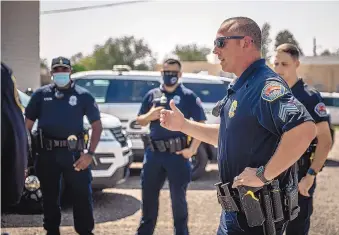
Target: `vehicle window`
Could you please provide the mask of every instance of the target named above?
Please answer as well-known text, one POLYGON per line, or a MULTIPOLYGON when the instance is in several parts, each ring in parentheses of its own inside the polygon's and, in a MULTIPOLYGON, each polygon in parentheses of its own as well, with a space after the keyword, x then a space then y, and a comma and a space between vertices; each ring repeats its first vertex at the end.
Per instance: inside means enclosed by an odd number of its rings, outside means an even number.
POLYGON ((326 106, 339 107, 339 98, 329 97, 323 97, 324 103, 326 106))
POLYGON ((19 90, 18 89, 19 98, 21 103, 24 108, 26 108, 28 104, 31 97, 19 90))
POLYGON ((94 96, 97 103, 140 103, 147 92, 152 89, 160 86, 160 83, 156 81, 147 81, 135 79, 122 80, 108 79, 79 79, 75 81, 76 84, 85 88, 94 96))
POLYGON ((228 85, 226 86, 222 84, 194 83, 184 83, 184 86, 192 90, 202 101, 202 102, 209 103, 215 103, 222 99, 223 99, 226 94, 227 89, 226 89, 228 85))

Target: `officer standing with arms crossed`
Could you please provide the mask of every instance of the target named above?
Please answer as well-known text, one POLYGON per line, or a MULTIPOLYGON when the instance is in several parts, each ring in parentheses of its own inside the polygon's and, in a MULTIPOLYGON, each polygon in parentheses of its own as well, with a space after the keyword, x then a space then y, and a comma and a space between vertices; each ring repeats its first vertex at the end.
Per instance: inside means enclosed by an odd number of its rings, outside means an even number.
POLYGON ((216 185, 218 190, 218 199, 223 208, 217 235, 233 235, 248 234, 252 235, 271 234, 283 234, 286 225, 286 221, 291 220, 297 215, 298 208, 296 199, 297 191, 297 184, 291 185, 288 179, 292 172, 291 166, 300 158, 315 137, 316 129, 314 121, 305 108, 292 94, 286 83, 265 64, 265 60, 261 58, 261 31, 259 26, 251 19, 244 17, 234 17, 224 21, 219 28, 214 44, 214 52, 219 58, 223 71, 234 73, 238 77, 234 85, 230 86, 224 99, 218 103, 213 113, 220 116, 221 124, 202 124, 186 119, 182 113, 177 109, 173 101, 169 102, 172 110, 162 110, 160 120, 162 126, 173 131, 180 131, 202 141, 218 146, 218 161, 221 183, 216 185), (280 197, 286 198, 288 207, 284 205, 280 197), (270 205, 274 205, 274 211, 270 205))
POLYGON ((300 212, 297 218, 289 223, 286 232, 287 235, 307 235, 310 227, 310 220, 313 210, 313 196, 316 185, 315 179, 318 172, 322 169, 332 145, 332 140, 329 123, 329 116, 322 98, 319 92, 306 84, 302 79, 297 77, 297 69, 300 63, 299 58, 300 53, 297 47, 291 44, 283 44, 277 47, 273 65, 275 70, 287 83, 291 89, 293 94, 306 108, 316 122, 317 132, 316 138, 307 150, 299 160, 298 162, 299 170, 298 174, 299 186, 299 192, 298 203, 300 207, 300 212))
POLYGON ((43 198, 44 220, 44 227, 47 231, 47 235, 60 235, 59 229, 61 217, 59 201, 61 175, 71 191, 73 206, 73 210, 74 224, 76 232, 81 235, 88 235, 93 234, 94 225, 91 182, 92 179, 90 166, 93 156, 101 135, 102 127, 99 110, 95 101, 88 91, 74 84, 70 79, 71 69, 71 64, 69 59, 63 57, 59 57, 52 60, 51 73, 54 84, 50 84, 42 87, 34 92, 28 105, 25 111, 26 121, 27 128, 31 131, 35 120, 38 120, 38 142, 40 149, 36 164, 36 171, 41 183, 43 198), (92 134, 88 153, 83 152, 85 144, 83 116, 86 115, 92 127, 92 134))
POLYGON ((188 137, 182 133, 169 131, 160 126, 159 118, 161 109, 169 108, 169 100, 173 99, 186 118, 192 118, 198 122, 204 122, 206 118, 202 108, 200 99, 190 90, 184 87, 179 81, 181 74, 181 64, 178 60, 172 59, 168 59, 164 62, 162 71, 163 83, 160 87, 150 90, 145 96, 142 103, 137 120, 140 125, 145 126, 150 123, 150 136, 144 136, 145 150, 144 161, 141 175, 142 193, 142 216, 137 233, 139 235, 149 235, 153 234, 157 220, 159 203, 159 193, 164 184, 167 176, 168 178, 172 204, 172 210, 174 219, 175 235, 188 235, 189 233, 187 225, 188 221, 188 213, 186 197, 187 187, 191 179, 191 166, 189 160, 196 152, 201 142, 194 138, 189 144, 188 137))

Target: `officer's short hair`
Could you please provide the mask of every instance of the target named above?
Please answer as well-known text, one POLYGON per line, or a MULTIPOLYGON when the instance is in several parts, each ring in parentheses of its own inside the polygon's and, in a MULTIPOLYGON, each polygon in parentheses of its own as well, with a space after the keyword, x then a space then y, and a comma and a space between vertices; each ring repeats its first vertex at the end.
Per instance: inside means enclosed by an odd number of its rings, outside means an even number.
POLYGON ((225 26, 226 25, 231 24, 229 28, 226 30, 229 32, 233 32, 241 34, 238 36, 250 36, 253 40, 253 42, 257 49, 261 50, 262 36, 261 30, 258 24, 253 20, 249 18, 245 17, 234 17, 226 19, 223 23, 222 22, 221 28, 225 26))
POLYGON ((283 52, 288 53, 291 57, 295 59, 299 59, 300 55, 300 52, 297 46, 293 44, 289 43, 286 43, 279 45, 276 49, 277 52, 283 52))
POLYGON ((172 64, 177 64, 180 70, 181 70, 182 65, 181 64, 179 60, 171 58, 167 59, 163 62, 163 65, 167 64, 174 65, 172 64))

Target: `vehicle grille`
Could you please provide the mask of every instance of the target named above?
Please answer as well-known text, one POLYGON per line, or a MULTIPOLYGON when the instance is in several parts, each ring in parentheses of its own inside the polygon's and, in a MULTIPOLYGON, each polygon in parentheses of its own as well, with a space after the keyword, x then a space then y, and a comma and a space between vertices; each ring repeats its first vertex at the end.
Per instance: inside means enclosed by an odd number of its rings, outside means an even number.
POLYGON ((117 140, 122 146, 123 147, 127 146, 127 142, 126 137, 122 132, 122 127, 115 127, 117 128, 112 128, 111 130, 113 134, 117 140))

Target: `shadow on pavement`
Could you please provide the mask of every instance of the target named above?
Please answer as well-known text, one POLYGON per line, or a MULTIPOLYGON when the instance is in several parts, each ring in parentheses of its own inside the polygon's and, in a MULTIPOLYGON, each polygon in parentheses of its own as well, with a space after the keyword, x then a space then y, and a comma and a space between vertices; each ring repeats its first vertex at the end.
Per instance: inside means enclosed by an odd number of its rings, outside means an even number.
MULTIPOLYGON (((132 196, 121 194, 105 192, 95 192, 93 196, 94 202, 94 216, 96 224, 105 222, 114 221, 130 216, 137 212, 140 208, 140 201, 132 196)), ((43 224, 43 215, 36 215, 8 214, 6 215, 2 215, 1 221, 2 227, 6 228, 17 227, 41 227, 43 224)), ((73 217, 72 208, 68 208, 63 210, 62 211, 62 215, 61 226, 73 226, 73 217)))
POLYGON ((339 167, 339 161, 338 161, 331 159, 327 159, 325 163, 325 167, 339 167))
MULTIPOLYGON (((189 185, 188 190, 215 190, 215 188, 214 184, 220 181, 219 180, 218 170, 212 169, 214 170, 209 170, 200 178, 195 181, 192 181, 189 185)), ((141 169, 139 168, 131 168, 130 171, 130 176, 127 181, 122 184, 116 186, 115 188, 122 189, 141 189, 141 182, 140 177, 141 169)), ((164 186, 163 189, 169 189, 168 185, 168 181, 166 181, 164 186)))

